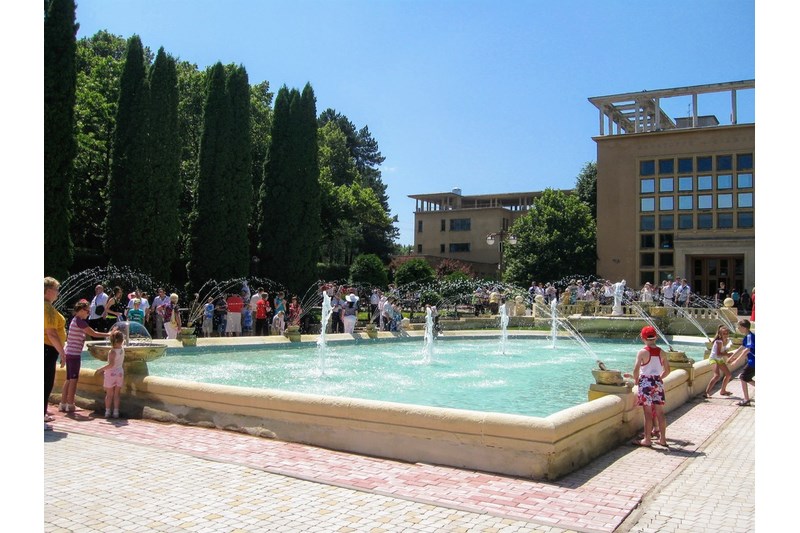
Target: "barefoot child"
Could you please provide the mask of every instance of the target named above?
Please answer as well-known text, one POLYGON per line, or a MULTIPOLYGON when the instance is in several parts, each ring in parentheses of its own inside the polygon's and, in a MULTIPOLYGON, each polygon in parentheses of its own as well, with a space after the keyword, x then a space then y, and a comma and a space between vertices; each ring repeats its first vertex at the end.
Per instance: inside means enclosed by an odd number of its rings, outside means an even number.
POLYGON ((113 418, 119 418, 120 391, 124 381, 124 373, 123 369, 124 355, 124 350, 123 345, 124 339, 124 335, 121 330, 113 329, 110 335, 112 347, 108 355, 108 361, 106 365, 96 370, 95 375, 102 373, 104 374, 103 385, 106 391, 105 402, 105 417, 108 418, 112 417, 112 402, 113 404, 113 418))
POLYGON ((727 351, 729 331, 726 326, 720 325, 718 329, 712 345, 709 360, 714 365, 714 374, 707 386, 703 397, 709 398, 713 387, 720 378, 720 374, 724 375, 719 395, 728 396, 732 395, 731 391, 727 391, 727 386, 732 376, 727 364, 727 360, 731 353, 727 351))
POLYGON ((657 333, 652 326, 645 326, 641 331, 641 337, 645 344, 644 348, 638 352, 633 374, 634 380, 638 385, 638 394, 637 403, 642 406, 644 419, 644 432, 643 439, 634 441, 634 445, 651 446, 651 438, 654 422, 657 422, 659 430, 659 438, 658 443, 662 446, 668 446, 666 439, 666 423, 663 409, 665 398, 663 380, 670 372, 669 362, 660 348, 656 346, 657 333))
POLYGON ((735 367, 743 356, 747 358, 746 364, 739 377, 741 382, 743 394, 743 399, 736 404, 740 406, 749 406, 751 401, 749 395, 748 384, 755 386, 754 375, 755 377, 755 334, 750 331, 751 323, 748 319, 742 319, 738 321, 738 329, 744 336, 741 347, 735 351, 729 362, 731 367, 735 367))
MULTIPOLYGON (((90 327, 87 321, 90 310, 90 306, 88 300, 80 300, 74 306, 73 311, 74 317, 70 323, 65 350, 66 358, 66 377, 62 389, 62 399, 58 410, 62 412, 75 412, 74 399, 81 366, 81 355, 87 335, 94 337, 109 337, 109 333, 99 332, 90 327)), ((61 363, 62 368, 65 362, 63 359, 61 363)))

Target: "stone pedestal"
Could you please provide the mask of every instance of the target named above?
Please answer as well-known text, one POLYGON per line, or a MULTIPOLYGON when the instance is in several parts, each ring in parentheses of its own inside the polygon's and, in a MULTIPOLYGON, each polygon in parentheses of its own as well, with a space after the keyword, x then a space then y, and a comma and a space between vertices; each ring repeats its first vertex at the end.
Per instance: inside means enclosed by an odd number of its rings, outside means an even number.
POLYGON ((182 328, 177 337, 181 342, 184 347, 192 347, 197 345, 197 337, 194 328, 182 328))
POLYGON ((694 360, 689 359, 684 362, 674 362, 670 361, 670 369, 673 370, 682 369, 686 371, 688 376, 688 383, 690 386, 693 382, 695 377, 694 360))
POLYGON ((287 326, 285 334, 291 342, 301 342, 301 335, 299 326, 294 325, 292 326, 287 326))
POLYGON ((371 323, 366 326, 365 330, 367 334, 370 339, 377 339, 378 337, 378 331, 375 325, 371 323))
POLYGON ((607 395, 616 395, 621 396, 631 394, 633 385, 632 383, 625 383, 621 385, 607 385, 594 383, 590 385, 588 393, 588 400, 591 401, 607 395))

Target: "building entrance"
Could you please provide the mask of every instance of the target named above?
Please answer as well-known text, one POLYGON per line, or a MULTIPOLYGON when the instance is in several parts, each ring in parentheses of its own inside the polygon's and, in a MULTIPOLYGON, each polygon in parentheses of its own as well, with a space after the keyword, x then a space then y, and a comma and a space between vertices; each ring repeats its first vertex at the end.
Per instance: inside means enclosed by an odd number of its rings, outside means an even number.
POLYGON ((734 287, 741 293, 744 288, 744 255, 733 255, 731 256, 692 256, 689 261, 691 266, 690 280, 693 292, 706 296, 713 297, 716 293, 720 282, 724 282, 727 292, 730 293, 734 287))

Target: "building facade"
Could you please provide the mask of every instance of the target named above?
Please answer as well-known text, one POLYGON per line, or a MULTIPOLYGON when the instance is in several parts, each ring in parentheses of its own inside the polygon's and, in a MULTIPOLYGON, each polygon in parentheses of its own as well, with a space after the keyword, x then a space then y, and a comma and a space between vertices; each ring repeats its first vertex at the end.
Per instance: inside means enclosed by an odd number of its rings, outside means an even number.
POLYGON ((728 289, 752 289, 755 278, 755 124, 738 124, 736 107, 737 91, 754 89, 754 80, 744 81, 597 97, 588 99, 600 110, 600 134, 594 138, 597 144, 597 274, 611 280, 625 279, 629 285, 640 286, 646 282, 659 283, 665 279, 686 278, 695 293, 713 295, 722 281, 728 289), (731 124, 721 125, 717 117, 698 115, 697 99, 700 94, 724 92, 731 94, 731 124), (691 96, 693 113, 691 117, 673 120, 660 108, 664 98, 691 96))
POLYGON ((501 269, 504 249, 509 243, 509 229, 517 218, 526 213, 541 192, 529 192, 486 195, 462 195, 461 190, 456 188, 450 192, 414 195, 408 196, 416 201, 414 216, 414 254, 428 258, 433 263, 438 259, 454 259, 468 263, 479 277, 497 278, 501 269), (486 239, 493 234, 492 244, 486 239))

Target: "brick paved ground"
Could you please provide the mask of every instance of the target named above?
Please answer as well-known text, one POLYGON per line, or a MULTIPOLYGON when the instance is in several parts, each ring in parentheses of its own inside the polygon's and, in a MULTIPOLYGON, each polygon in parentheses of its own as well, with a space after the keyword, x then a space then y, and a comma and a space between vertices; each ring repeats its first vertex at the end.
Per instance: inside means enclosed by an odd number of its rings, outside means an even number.
POLYGON ((557 482, 548 483, 431 465, 403 463, 276 441, 231 432, 141 420, 105 420, 85 410, 70 416, 58 413, 53 432, 45 432, 45 531, 54 531, 452 531, 754 531, 754 408, 735 407, 736 396, 691 402, 669 415, 668 437, 671 451, 622 446, 557 482))

